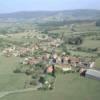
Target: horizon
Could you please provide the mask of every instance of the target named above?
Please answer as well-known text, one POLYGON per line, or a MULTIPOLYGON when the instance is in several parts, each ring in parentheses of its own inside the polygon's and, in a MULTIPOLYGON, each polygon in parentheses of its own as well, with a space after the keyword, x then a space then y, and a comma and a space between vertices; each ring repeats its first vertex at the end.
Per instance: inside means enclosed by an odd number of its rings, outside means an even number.
POLYGON ((0 0, 0 6, 1 4, 0 9, 0 14, 5 13, 21 12, 26 11, 24 12, 35 11, 57 11, 72 10, 82 10, 80 9, 85 10, 100 10, 100 1, 98 0, 61 0, 63 1, 57 0, 27 0, 29 1, 21 0, 13 0, 15 1, 9 0, 0 0))
POLYGON ((57 12, 64 11, 70 11, 83 10, 91 10, 92 12, 92 10, 96 11, 100 11, 100 9, 65 9, 61 10, 30 10, 26 11, 28 10, 23 11, 25 10, 21 11, 16 11, 10 12, 0 13, 1 14, 8 14, 15 13, 28 12, 55 12, 59 11, 57 12))

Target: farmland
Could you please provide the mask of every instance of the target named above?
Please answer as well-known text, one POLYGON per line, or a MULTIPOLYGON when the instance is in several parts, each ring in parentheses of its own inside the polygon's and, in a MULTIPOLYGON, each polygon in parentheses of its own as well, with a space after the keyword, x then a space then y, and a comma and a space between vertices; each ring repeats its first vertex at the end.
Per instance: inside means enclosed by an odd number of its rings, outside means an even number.
POLYGON ((100 89, 98 88, 100 84, 99 81, 96 81, 89 79, 80 78, 78 75, 69 74, 67 75, 59 75, 57 76, 56 85, 55 89, 52 91, 37 91, 29 92, 18 94, 10 95, 3 98, 0 100, 13 100, 11 99, 16 98, 16 100, 21 100, 23 99, 28 100, 26 99, 33 100, 31 99, 39 100, 43 100, 50 99, 54 100, 56 99, 61 100, 59 99, 66 100, 67 97, 67 99, 76 100, 81 98, 81 100, 87 99, 92 100, 97 99, 95 100, 99 100, 100 97, 99 94, 100 89), (52 96, 49 98, 47 97, 52 96))

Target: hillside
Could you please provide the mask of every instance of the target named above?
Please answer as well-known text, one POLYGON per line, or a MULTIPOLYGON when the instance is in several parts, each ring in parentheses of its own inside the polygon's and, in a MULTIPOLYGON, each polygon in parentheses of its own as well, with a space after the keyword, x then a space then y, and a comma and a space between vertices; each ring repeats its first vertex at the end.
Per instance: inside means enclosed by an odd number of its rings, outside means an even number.
POLYGON ((63 11, 26 11, 18 12, 10 13, 0 14, 0 20, 3 21, 1 20, 6 21, 10 21, 10 20, 14 21, 13 20, 15 21, 18 20, 16 21, 21 20, 27 20, 25 19, 29 20, 33 20, 38 21, 36 20, 41 21, 56 21, 71 20, 96 20, 100 18, 100 10, 65 10, 63 11))

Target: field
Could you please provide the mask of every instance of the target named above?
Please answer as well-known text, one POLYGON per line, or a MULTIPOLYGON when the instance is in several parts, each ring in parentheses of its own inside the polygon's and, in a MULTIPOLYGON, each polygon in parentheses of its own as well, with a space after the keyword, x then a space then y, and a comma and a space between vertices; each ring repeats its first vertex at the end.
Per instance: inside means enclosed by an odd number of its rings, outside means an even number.
MULTIPOLYGON (((100 96, 99 91, 100 93, 100 87, 99 89, 100 82, 96 80, 88 79, 80 77, 78 73, 76 74, 69 74, 71 73, 63 75, 58 74, 57 77, 55 85, 55 89, 51 91, 36 91, 23 93, 19 94, 19 93, 11 95, 5 96, 7 97, 0 98, 0 100, 23 100, 21 99, 28 100, 26 99, 33 100, 51 100, 67 100, 65 99, 74 100, 80 100, 81 97, 81 100, 87 99, 85 100, 99 100, 100 96)), ((13 57, 8 58, 0 56, 0 92, 5 91, 11 90, 22 89, 24 84, 25 79, 27 79, 27 77, 26 76, 22 74, 18 74, 18 75, 12 73, 12 72, 15 67, 18 60, 18 57, 17 59, 13 57)), ((100 60, 97 61, 97 66, 99 66, 100 64, 99 62, 100 60)))
POLYGON ((55 84, 55 89, 51 91, 36 91, 23 93, 19 94, 19 93, 17 94, 9 95, 1 99, 0 100, 13 100, 13 97, 16 100, 23 100, 21 99, 27 100, 27 99, 31 100, 35 99, 33 100, 48 100, 46 99, 50 100, 52 99, 53 100, 64 100, 68 99, 73 100, 80 100, 81 97, 81 100, 85 100, 83 99, 90 100, 99 100, 100 96, 99 94, 100 90, 99 85, 100 85, 99 81, 89 79, 81 78, 79 75, 75 74, 77 75, 72 74, 68 74, 66 75, 57 75, 56 84, 55 82, 56 86, 55 84))
POLYGON ((0 92, 5 91, 19 89, 23 88, 23 86, 26 76, 22 74, 16 75, 17 74, 13 74, 13 70, 15 69, 18 62, 18 59, 14 58, 15 57, 7 58, 0 56, 0 92))
MULTIPOLYGON (((41 27, 30 24, 29 23, 24 25, 24 23, 20 24, 17 23, 16 25, 11 24, 7 26, 4 22, 3 26, 1 25, 0 24, 0 28, 4 28, 9 26, 11 31, 11 34, 5 34, 6 38, 3 38, 3 42, 1 44, 0 42, 0 46, 5 45, 4 47, 0 47, 1 52, 0 55, 0 92, 11 91, 13 90, 24 89, 25 82, 26 80, 30 80, 30 77, 22 73, 18 74, 13 73, 14 69, 19 66, 18 64, 21 59, 22 61, 22 58, 13 56, 7 57, 3 55, 2 54, 2 50, 9 45, 7 44, 9 43, 18 46, 22 46, 23 43, 37 43, 40 41, 37 41, 35 36, 37 36, 41 34, 49 35, 50 33, 51 38, 53 33, 57 33, 58 35, 57 39, 58 38, 62 36, 61 35, 63 32, 65 37, 80 35, 96 32, 99 34, 98 36, 100 37, 100 27, 96 27, 94 23, 95 22, 89 23, 85 23, 87 22, 79 24, 78 22, 74 27, 75 31, 74 33, 70 27, 71 25, 60 26, 55 29, 51 29, 55 27, 49 26, 47 26, 51 28, 48 30, 48 34, 44 33, 43 33, 45 29, 41 31, 40 30, 43 26, 41 27), (23 27, 19 30, 19 34, 14 31, 15 32, 13 35, 13 27, 15 31, 15 27, 18 27, 16 28, 23 27), (24 29, 24 32, 21 30, 24 29), (24 37, 29 37, 27 38, 24 37)), ((0 100, 68 100, 99 100, 100 98, 100 90, 99 85, 100 87, 100 81, 95 80, 91 79, 83 78, 85 77, 80 77, 79 73, 69 73, 67 74, 57 74, 57 76, 54 89, 50 91, 36 91, 21 93, 17 93, 6 96, 2 98, 0 98, 0 100)), ((100 40, 90 39, 96 36, 93 34, 84 37, 84 39, 83 43, 77 46, 77 45, 66 44, 66 45, 68 49, 71 54, 72 55, 86 57, 96 57, 96 62, 95 67, 96 69, 100 69, 100 54, 98 57, 98 53, 100 53, 100 40), (79 46, 85 48, 89 48, 91 49, 98 48, 98 51, 94 52, 89 52, 70 50, 73 47, 77 47, 79 46)), ((34 87, 33 85, 32 89, 34 87)))

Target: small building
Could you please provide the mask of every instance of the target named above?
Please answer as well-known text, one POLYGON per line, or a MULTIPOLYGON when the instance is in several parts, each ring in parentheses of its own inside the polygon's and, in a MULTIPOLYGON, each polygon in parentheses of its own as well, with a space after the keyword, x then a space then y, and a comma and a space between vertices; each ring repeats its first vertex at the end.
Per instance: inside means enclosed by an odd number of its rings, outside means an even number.
POLYGON ((69 58, 71 61, 71 63, 79 63, 80 61, 81 60, 77 57, 69 57, 69 58))
POLYGON ((90 78, 97 79, 95 80, 100 80, 100 71, 91 69, 87 69, 86 74, 85 72, 85 77, 90 78))
POLYGON ((90 62, 90 66, 88 67, 93 68, 95 66, 95 62, 93 61, 94 62, 90 62))
POLYGON ((47 69, 47 73, 52 73, 53 69, 52 66, 49 66, 47 69))
POLYGON ((72 72, 72 68, 70 67, 65 67, 61 69, 63 70, 61 71, 66 72, 72 72))

